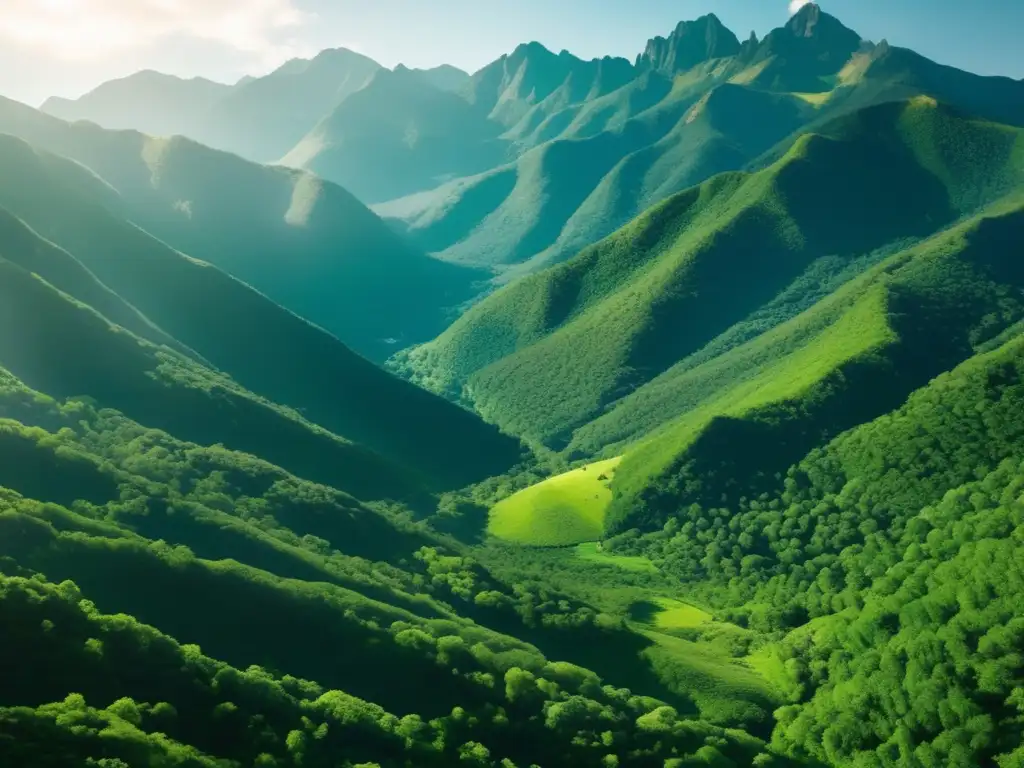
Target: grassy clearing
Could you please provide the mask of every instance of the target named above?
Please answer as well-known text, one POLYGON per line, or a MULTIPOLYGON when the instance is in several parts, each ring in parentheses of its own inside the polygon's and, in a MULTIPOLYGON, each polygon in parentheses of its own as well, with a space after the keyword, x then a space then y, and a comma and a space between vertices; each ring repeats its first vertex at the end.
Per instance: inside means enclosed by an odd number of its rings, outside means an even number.
POLYGON ((499 539, 528 546, 564 546, 596 541, 603 535, 605 513, 612 499, 610 484, 620 457, 592 464, 552 478, 523 490, 494 506, 490 512, 488 532, 499 539))
POLYGON ((655 598, 652 602, 660 608, 652 618, 652 625, 656 628, 662 630, 682 629, 699 627, 712 621, 712 615, 697 607, 681 601, 669 598, 655 598))
POLYGON ((743 662, 702 643, 694 642, 655 631, 639 630, 653 643, 641 653, 660 680, 671 689, 685 693, 693 699, 703 718, 713 722, 744 723, 750 724, 768 721, 771 713, 782 701, 778 690, 758 673, 743 662))
POLYGON ((633 572, 657 572, 656 566, 646 557, 617 555, 602 550, 599 542, 581 543, 575 548, 574 555, 578 559, 602 565, 607 565, 633 572))

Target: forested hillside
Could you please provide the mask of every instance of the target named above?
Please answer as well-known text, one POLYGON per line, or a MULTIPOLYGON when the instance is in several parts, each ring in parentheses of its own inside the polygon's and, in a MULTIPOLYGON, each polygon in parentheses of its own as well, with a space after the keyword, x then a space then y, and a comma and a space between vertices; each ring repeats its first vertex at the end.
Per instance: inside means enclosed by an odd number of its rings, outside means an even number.
MULTIPOLYGON (((754 174, 725 174, 667 200, 609 238, 562 265, 510 285, 470 310, 439 338, 398 358, 417 382, 470 403, 493 422, 550 448, 593 451, 626 439, 635 440, 697 404, 678 391, 709 368, 704 363, 727 366, 723 354, 747 358, 728 380, 736 383, 806 340, 810 323, 762 354, 732 348, 798 315, 829 294, 817 282, 846 278, 1024 185, 1024 146, 1020 130, 976 120, 927 99, 870 108, 827 125, 821 134, 806 134, 776 163, 754 174)), ((721 384, 708 381, 687 397, 721 397, 721 384)), ((870 346, 869 336, 859 327, 853 330, 855 344, 870 346)), ((749 343, 764 346, 765 337, 749 343)))
POLYGON ((1013 768, 1024 765, 1024 83, 952 70, 885 42, 869 43, 811 2, 766 36, 741 40, 711 14, 651 40, 635 59, 584 59, 527 42, 471 75, 453 67, 387 69, 351 50, 332 49, 230 85, 146 72, 104 84, 77 101, 51 99, 43 112, 0 98, 0 658, 0 765, 16 768, 699 768, 1013 768))
POLYGON ((638 648, 639 639, 618 620, 544 588, 503 582, 395 504, 369 506, 336 488, 365 492, 373 480, 399 490, 404 476, 380 462, 264 402, 241 408, 245 395, 225 380, 204 383, 202 369, 167 351, 157 352, 41 280, 4 261, 3 334, 0 358, 61 398, 55 400, 3 371, 0 430, 0 593, 5 655, 19 662, 0 686, 0 754, 6 763, 67 765, 119 760, 128 765, 356 765, 428 765, 560 762, 603 767, 622 753, 638 765, 660 766, 669 754, 749 761, 772 753, 763 740, 702 720, 683 691, 663 686, 646 667, 615 662, 617 649, 638 648), (602 648, 596 657, 611 685, 586 668, 545 656, 546 648, 602 648), (250 430, 246 454, 231 450, 231 435, 216 434, 225 406, 250 430), (122 360, 154 354, 164 359, 154 377, 133 376, 122 360), (623 687, 633 680, 677 705, 623 687), (119 405, 161 429, 144 426, 108 406, 119 405), (253 453, 277 458, 296 472, 283 471, 253 453), (94 391, 93 398, 62 399, 66 391, 94 391), (31 307, 40 318, 28 327, 22 324, 31 307), (118 386, 103 387, 105 372, 118 377, 118 386), (322 441, 307 453, 302 440, 322 441), (273 421, 293 423, 288 435, 273 421))
MULTIPOLYGON (((147 409, 150 426, 191 425, 205 433, 204 439, 259 454, 276 444, 279 464, 301 454, 296 442, 315 435, 289 418, 293 445, 241 424, 226 412, 221 433, 210 418, 182 401, 180 414, 153 398, 151 374, 159 368, 183 369, 170 378, 206 380, 198 389, 220 391, 211 406, 241 387, 246 404, 266 397, 319 426, 366 446, 418 475, 415 485, 453 488, 504 469, 518 461, 518 445, 469 413, 381 371, 327 333, 277 305, 248 286, 213 267, 171 249, 104 205, 104 193, 114 193, 81 167, 9 137, 0 137, 0 205, 3 258, 22 269, 13 271, 3 289, 11 291, 10 354, 20 354, 33 375, 43 376, 64 394, 87 395, 135 416, 133 407, 147 409), (38 329, 32 345, 22 337, 32 324, 49 322, 41 302, 70 317, 71 305, 55 291, 39 285, 36 298, 29 302, 14 285, 29 279, 29 271, 100 314, 93 320, 74 323, 66 330, 56 321, 38 329), (113 322, 151 343, 141 346, 128 340, 129 334, 102 331, 113 322), (44 366, 34 344, 45 343, 54 367, 44 366), (81 357, 82 369, 54 344, 58 343, 81 357), (156 344, 173 348, 187 356, 170 359, 156 344), (129 369, 137 378, 137 390, 125 384, 129 369), (200 363, 217 368, 196 372, 200 363), (447 451, 443 462, 437 451, 439 445, 447 451), (69 332, 84 334, 72 341, 69 332)), ((372 485, 375 474, 336 463, 327 453, 315 460, 372 485)), ((389 483, 378 483, 374 494, 404 494, 389 483)), ((313 446, 327 438, 317 436, 308 451, 312 458, 320 452, 313 446)), ((278 406, 258 412, 280 414, 278 406)), ((82 318, 94 315, 80 307, 82 318)))

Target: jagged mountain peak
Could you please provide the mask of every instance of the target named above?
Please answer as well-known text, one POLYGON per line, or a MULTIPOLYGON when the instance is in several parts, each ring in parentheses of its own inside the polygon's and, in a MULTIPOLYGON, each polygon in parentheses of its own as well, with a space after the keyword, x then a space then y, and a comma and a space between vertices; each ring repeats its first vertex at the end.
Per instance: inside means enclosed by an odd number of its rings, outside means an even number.
POLYGON ((859 44, 861 39, 859 35, 845 26, 839 19, 823 11, 817 3, 807 3, 795 14, 791 18, 782 30, 792 37, 807 39, 815 39, 826 43, 859 44))
POLYGON ((704 61, 735 55, 740 51, 740 43, 735 34, 725 27, 715 14, 708 14, 695 20, 680 22, 672 33, 666 38, 658 36, 649 41, 644 52, 638 57, 637 66, 659 70, 668 73, 684 71, 704 61))

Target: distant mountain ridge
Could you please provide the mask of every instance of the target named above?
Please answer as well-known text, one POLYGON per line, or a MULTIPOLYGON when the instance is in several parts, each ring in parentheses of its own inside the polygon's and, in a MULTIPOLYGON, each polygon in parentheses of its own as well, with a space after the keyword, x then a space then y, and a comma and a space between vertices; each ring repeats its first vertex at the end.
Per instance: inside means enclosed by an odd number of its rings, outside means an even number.
POLYGON ((653 69, 670 75, 688 70, 700 63, 714 59, 735 56, 741 51, 740 42, 732 32, 726 28, 713 13, 694 21, 682 21, 668 38, 656 37, 649 41, 644 52, 638 56, 636 66, 640 69, 653 69))
POLYGON ((762 166, 801 134, 848 111, 923 94, 1009 125, 1024 125, 1024 83, 1007 78, 981 77, 937 64, 908 50, 869 42, 811 2, 775 31, 741 40, 713 14, 681 23, 665 37, 653 37, 633 61, 610 57, 585 61, 566 51, 556 53, 535 42, 525 43, 469 76, 449 67, 389 72, 357 53, 339 50, 288 63, 272 74, 229 89, 208 111, 207 128, 193 130, 197 140, 261 161, 276 161, 316 173, 349 189, 423 249, 445 260, 492 272, 499 285, 570 257, 668 196, 723 171, 762 166))
POLYGON ((204 122, 216 103, 222 99, 235 87, 200 78, 185 79, 149 70, 145 70, 123 78, 107 82, 78 99, 49 98, 40 108, 44 112, 69 121, 87 119, 111 129, 134 129, 157 136, 181 134, 192 135, 202 131, 204 122))
POLYGON ((69 157, 91 170, 78 178, 94 187, 89 192, 126 218, 184 252, 210 262, 260 290, 276 302, 324 328, 368 357, 381 361, 402 345, 430 339, 447 325, 453 308, 474 296, 484 273, 432 259, 406 242, 344 189, 301 171, 255 164, 184 138, 153 138, 131 131, 108 131, 91 124, 69 124, 17 103, 0 99, 0 129, 53 153, 69 157))
POLYGON ((983 77, 939 65, 908 50, 869 42, 812 3, 760 40, 755 35, 742 43, 712 15, 680 24, 668 38, 653 38, 637 60, 633 77, 616 90, 544 113, 542 121, 507 131, 520 153, 516 159, 482 174, 453 180, 435 190, 374 206, 381 215, 395 220, 415 242, 446 259, 493 270, 501 284, 565 260, 670 195, 723 171, 764 166, 766 158, 775 159, 797 136, 843 114, 875 104, 925 95, 1008 125, 1024 125, 1024 84, 1007 78, 983 77))

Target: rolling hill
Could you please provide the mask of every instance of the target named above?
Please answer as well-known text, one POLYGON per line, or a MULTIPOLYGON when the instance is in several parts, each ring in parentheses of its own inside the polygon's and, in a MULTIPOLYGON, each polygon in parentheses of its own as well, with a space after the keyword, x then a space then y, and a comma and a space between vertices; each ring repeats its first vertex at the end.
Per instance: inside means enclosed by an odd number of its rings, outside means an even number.
MULTIPOLYGON (((727 173, 666 200, 612 236, 561 265, 511 284, 468 311, 438 339, 401 355, 396 363, 426 387, 464 400, 505 429, 552 448, 575 450, 576 433, 636 392, 680 365, 711 343, 720 355, 727 347, 717 338, 729 331, 733 346, 754 329, 760 332, 793 316, 814 293, 815 274, 828 259, 824 275, 865 267, 902 243, 926 237, 1019 188, 1024 179, 1021 130, 977 120, 925 98, 870 108, 832 123, 822 134, 806 134, 779 160, 757 173, 727 173)), ((629 437, 656 426, 666 414, 640 420, 635 412, 616 423, 641 425, 629 437)), ((580 435, 590 454, 604 445, 580 435)))
POLYGON ((448 325, 452 309, 478 293, 479 272, 433 260, 408 244, 346 191, 301 171, 258 165, 183 138, 157 139, 133 132, 112 132, 87 124, 69 124, 11 101, 0 102, 0 130, 77 161, 93 172, 78 174, 79 183, 105 187, 97 194, 114 213, 146 229, 173 247, 215 265, 255 287, 280 304, 326 329, 364 355, 380 361, 401 346, 431 338, 448 325), (107 183, 95 185, 96 173, 107 183))

